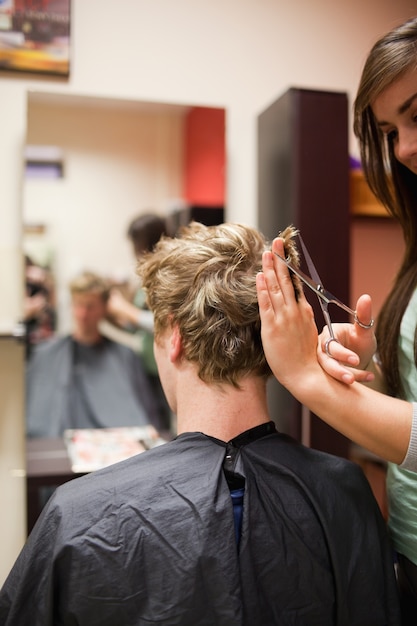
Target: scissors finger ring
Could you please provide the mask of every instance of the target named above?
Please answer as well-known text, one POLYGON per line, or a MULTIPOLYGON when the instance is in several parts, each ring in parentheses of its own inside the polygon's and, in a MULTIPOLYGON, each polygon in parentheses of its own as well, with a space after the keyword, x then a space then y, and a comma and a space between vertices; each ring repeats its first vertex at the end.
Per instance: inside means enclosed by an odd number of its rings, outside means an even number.
POLYGON ((330 343, 334 341, 337 342, 339 342, 333 336, 325 341, 325 351, 327 355, 331 358, 334 358, 330 352, 329 347, 330 343))
POLYGON ((370 322, 367 324, 362 323, 358 318, 358 317, 355 311, 354 319, 355 323, 357 323, 361 328, 365 329, 369 329, 373 327, 374 325, 374 319, 371 318, 370 322))

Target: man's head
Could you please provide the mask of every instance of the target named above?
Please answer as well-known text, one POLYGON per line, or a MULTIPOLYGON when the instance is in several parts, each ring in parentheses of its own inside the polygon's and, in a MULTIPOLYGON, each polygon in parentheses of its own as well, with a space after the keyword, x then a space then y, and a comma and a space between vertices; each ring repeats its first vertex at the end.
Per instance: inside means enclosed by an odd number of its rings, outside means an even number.
POLYGON ((267 378, 271 372, 264 355, 260 333, 260 321, 256 289, 256 273, 261 270, 262 254, 266 247, 266 240, 256 229, 243 225, 230 223, 208 227, 198 223, 193 223, 181 230, 176 238, 162 238, 155 248, 153 253, 147 254, 139 264, 138 271, 147 294, 148 304, 154 315, 156 343, 168 327, 177 327, 182 343, 182 357, 196 365, 199 376, 206 383, 227 383, 239 387, 239 381, 249 374, 267 378))
POLYGON ((70 284, 71 299, 74 327, 73 337, 81 343, 90 344, 95 343, 100 340, 101 336, 98 326, 100 321, 106 316, 107 301, 109 296, 109 285, 103 278, 91 272, 85 271, 73 279, 70 284))

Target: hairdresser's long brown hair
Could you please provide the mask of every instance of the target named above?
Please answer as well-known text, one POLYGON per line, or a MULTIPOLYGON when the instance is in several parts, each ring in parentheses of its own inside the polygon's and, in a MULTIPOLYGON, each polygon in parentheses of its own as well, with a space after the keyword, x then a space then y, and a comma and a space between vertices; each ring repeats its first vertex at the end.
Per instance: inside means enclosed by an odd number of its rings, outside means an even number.
MULTIPOLYGON (((408 71, 415 70, 417 80, 417 18, 413 18, 395 29, 376 42, 369 54, 364 67, 354 106, 354 131, 359 141, 363 169, 366 180, 375 195, 402 227, 405 244, 405 253, 393 286, 379 314, 376 333, 378 344, 378 352, 389 395, 402 397, 404 393, 399 372, 398 347, 401 321, 412 294, 417 286, 417 176, 395 159, 392 138, 385 137, 377 125, 371 106, 376 97, 386 88, 408 71)), ((415 333, 414 356, 417 365, 417 338, 415 333)))

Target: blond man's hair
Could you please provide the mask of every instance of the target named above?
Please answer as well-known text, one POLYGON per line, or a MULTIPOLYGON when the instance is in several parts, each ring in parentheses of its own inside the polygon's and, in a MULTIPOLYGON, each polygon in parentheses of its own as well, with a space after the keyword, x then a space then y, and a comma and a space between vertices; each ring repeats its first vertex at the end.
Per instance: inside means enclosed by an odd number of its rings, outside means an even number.
POLYGON ((182 339, 184 357, 197 365, 200 378, 207 383, 227 383, 239 388, 239 382, 248 374, 267 378, 271 373, 263 351, 260 332, 261 328, 256 288, 256 274, 262 269, 262 252, 268 248, 266 240, 256 229, 236 223, 227 223, 210 227, 194 222, 182 229, 175 238, 163 237, 152 252, 145 255, 138 265, 138 272, 147 295, 147 302, 154 315, 154 330, 156 342, 168 325, 177 325, 182 339))
POLYGON ((110 284, 106 279, 91 271, 84 271, 72 279, 69 285, 70 292, 72 296, 76 294, 95 294, 100 296, 105 303, 108 300, 110 291, 110 284))

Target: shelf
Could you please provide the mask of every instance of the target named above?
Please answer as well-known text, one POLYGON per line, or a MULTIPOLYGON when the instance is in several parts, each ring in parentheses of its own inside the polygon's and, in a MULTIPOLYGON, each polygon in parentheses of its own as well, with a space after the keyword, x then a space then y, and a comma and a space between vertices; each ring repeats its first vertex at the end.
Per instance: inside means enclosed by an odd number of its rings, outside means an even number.
POLYGON ((355 216, 378 217, 390 218, 390 216, 385 208, 377 199, 369 187, 365 179, 362 171, 358 170, 351 170, 350 175, 350 213, 355 216))

